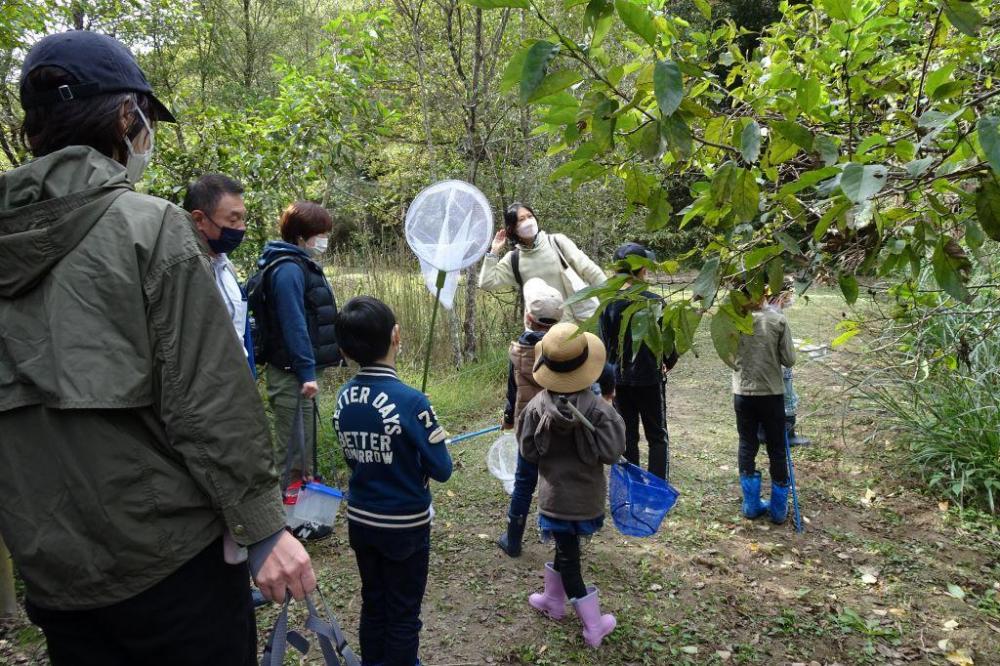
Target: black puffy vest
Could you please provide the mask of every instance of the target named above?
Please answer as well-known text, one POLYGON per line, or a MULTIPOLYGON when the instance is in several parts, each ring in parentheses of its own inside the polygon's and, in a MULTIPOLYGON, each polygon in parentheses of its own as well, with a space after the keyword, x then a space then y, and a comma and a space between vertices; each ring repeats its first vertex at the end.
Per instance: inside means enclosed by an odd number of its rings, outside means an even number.
MULTIPOLYGON (((342 359, 336 339, 334 325, 337 314, 337 306, 332 289, 318 264, 306 258, 292 256, 292 261, 300 266, 305 276, 304 303, 309 335, 317 370, 328 367, 342 365, 342 359)), ((287 370, 291 368, 291 363, 280 328, 275 324, 271 329, 271 337, 268 347, 270 351, 268 362, 276 366, 287 370)), ((277 324, 277 316, 273 309, 270 313, 271 321, 277 324)))

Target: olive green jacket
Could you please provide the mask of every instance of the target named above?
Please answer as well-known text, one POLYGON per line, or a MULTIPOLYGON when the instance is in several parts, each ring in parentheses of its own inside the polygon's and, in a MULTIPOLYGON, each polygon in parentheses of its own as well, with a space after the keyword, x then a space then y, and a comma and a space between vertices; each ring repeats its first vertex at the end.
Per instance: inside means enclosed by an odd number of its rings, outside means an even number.
POLYGON ((0 175, 0 531, 25 582, 27 595, 38 607, 80 609, 104 606, 135 596, 172 573, 229 529, 240 544, 256 543, 283 528, 284 520, 263 407, 200 243, 185 212, 166 201, 131 191, 123 167, 92 149, 78 146, 67 148, 0 175))
POLYGON ((785 392, 782 366, 791 367, 795 364, 796 358, 791 331, 785 315, 770 309, 753 312, 754 333, 750 336, 742 335, 739 340, 734 369, 732 373, 732 388, 735 395, 752 396, 781 395, 785 392))

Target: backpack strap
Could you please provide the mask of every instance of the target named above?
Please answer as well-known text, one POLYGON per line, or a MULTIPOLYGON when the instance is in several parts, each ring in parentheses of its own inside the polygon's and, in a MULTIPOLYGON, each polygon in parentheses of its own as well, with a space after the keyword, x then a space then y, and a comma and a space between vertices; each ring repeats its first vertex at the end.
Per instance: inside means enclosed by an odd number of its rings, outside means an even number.
POLYGON ((518 247, 516 247, 512 250, 511 257, 511 266, 515 280, 519 287, 523 287, 523 280, 519 268, 520 251, 518 247))

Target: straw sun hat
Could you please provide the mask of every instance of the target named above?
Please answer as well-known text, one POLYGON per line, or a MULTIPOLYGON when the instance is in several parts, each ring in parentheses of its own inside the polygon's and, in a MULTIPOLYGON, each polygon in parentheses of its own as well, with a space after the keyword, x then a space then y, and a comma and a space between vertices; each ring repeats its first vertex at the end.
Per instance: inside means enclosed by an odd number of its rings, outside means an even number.
POLYGON ((533 371, 534 381, 544 388, 557 393, 574 393, 590 387, 600 376, 606 361, 606 350, 599 337, 587 332, 578 333, 578 325, 571 323, 560 323, 552 327, 536 345, 535 350, 536 359, 533 371))

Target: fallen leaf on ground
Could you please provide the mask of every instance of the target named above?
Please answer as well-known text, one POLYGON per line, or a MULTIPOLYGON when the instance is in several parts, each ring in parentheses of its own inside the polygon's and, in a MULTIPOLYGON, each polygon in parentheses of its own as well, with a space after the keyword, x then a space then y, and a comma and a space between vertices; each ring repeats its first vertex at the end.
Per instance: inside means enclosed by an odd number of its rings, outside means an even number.
POLYGON ((944 622, 943 628, 947 631, 952 631, 960 625, 956 620, 952 619, 944 622))
POLYGON ((966 595, 964 591, 960 586, 953 584, 949 584, 947 587, 948 591, 947 594, 957 599, 964 599, 966 595))
POLYGON ((690 655, 698 654, 699 650, 698 646, 685 646, 681 648, 681 651, 687 654, 692 654, 690 655))
POLYGON ((730 651, 724 650, 717 650, 715 654, 719 659, 723 661, 727 661, 731 658, 732 654, 730 651))
POLYGON ((958 666, 973 666, 974 662, 969 652, 963 649, 959 649, 946 655, 947 661, 958 666))

